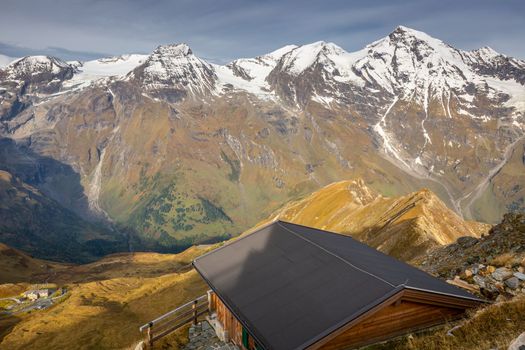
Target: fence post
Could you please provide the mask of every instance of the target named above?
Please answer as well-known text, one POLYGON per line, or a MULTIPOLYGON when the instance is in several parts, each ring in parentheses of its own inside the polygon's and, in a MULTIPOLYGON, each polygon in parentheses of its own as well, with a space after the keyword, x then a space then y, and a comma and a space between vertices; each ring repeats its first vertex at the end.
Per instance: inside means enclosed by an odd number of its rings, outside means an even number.
POLYGON ((211 309, 213 309, 212 304, 212 294, 211 296, 212 291, 208 289, 207 294, 208 310, 210 314, 211 314, 213 310, 211 309))
POLYGON ((197 306, 198 300, 194 300, 192 307, 193 311, 193 324, 196 325, 197 325, 197 319, 198 315, 197 310, 197 306))
POLYGON ((150 350, 153 346, 153 336, 152 331, 153 323, 151 322, 149 322, 147 330, 147 341, 148 347, 150 350))

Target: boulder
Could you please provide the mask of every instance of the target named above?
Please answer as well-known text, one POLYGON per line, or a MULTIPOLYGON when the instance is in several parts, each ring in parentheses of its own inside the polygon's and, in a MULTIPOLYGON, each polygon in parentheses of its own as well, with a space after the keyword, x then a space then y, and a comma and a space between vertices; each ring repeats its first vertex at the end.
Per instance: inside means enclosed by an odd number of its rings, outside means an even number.
POLYGON ((513 274, 511 270, 505 267, 501 267, 496 269, 492 272, 491 276, 498 281, 503 281, 508 278, 512 277, 513 274))
POLYGON ((476 275, 473 277, 473 281, 481 288, 486 288, 486 278, 478 275, 476 275))
POLYGON ((474 275, 477 275, 481 270, 485 269, 485 265, 481 264, 474 264, 473 266, 472 264, 471 270, 474 275))
POLYGON ((519 286, 519 279, 516 277, 512 277, 510 278, 509 278, 504 282, 507 287, 513 290, 516 290, 519 286))
POLYGON ((514 340, 511 343, 508 348, 508 350, 525 350, 525 332, 523 332, 514 340))
POLYGON ((517 272, 513 274, 514 276, 515 277, 520 280, 523 281, 525 281, 525 274, 520 272, 517 272))

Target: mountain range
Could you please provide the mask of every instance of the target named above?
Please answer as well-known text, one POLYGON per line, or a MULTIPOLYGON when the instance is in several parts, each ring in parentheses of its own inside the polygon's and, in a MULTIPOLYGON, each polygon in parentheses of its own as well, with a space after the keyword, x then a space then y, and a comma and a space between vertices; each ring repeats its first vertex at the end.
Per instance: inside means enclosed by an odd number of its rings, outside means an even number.
MULTIPOLYGON (((504 212, 525 210, 525 61, 500 54, 487 47, 471 51, 460 50, 416 30, 400 26, 385 37, 356 52, 348 52, 332 43, 320 42, 299 46, 289 45, 268 54, 218 65, 195 56, 187 44, 162 45, 149 55, 131 54, 85 62, 65 62, 56 57, 30 56, 14 60, 0 69, 0 169, 9 175, 8 186, 31 187, 87 227, 102 226, 93 236, 98 247, 115 239, 127 240, 125 245, 109 244, 109 252, 125 249, 180 249, 193 244, 213 242, 237 235, 292 200, 297 200, 331 182, 361 177, 371 189, 386 196, 403 195, 427 186, 462 218, 496 223, 504 212)), ((17 248, 22 239, 12 240, 20 226, 1 224, 0 239, 17 248)), ((78 233, 77 241, 93 246, 92 239, 78 233)), ((46 232, 19 232, 27 241, 30 234, 42 237, 46 232)), ((7 213, 16 206, 6 203, 7 213)))

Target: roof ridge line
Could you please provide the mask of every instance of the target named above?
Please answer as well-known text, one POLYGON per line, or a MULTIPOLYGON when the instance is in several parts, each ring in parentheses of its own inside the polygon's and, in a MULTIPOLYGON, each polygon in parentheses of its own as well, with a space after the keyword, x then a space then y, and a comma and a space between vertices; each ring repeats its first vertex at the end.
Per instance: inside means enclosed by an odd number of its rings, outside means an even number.
POLYGON ((219 244, 225 242, 223 245, 218 247, 214 249, 212 247, 211 251, 205 253, 193 259, 192 263, 213 253, 229 246, 250 236, 259 232, 277 222, 276 220, 275 220, 263 225, 259 227, 255 227, 247 230, 241 233, 239 236, 233 237, 233 239, 228 241, 219 242, 216 244, 219 244), (242 235, 245 234, 244 236, 242 235))
POLYGON ((291 233, 297 237, 311 244, 342 261, 346 264, 352 267, 357 270, 358 270, 375 278, 395 288, 399 287, 402 285, 397 285, 397 286, 385 280, 380 277, 369 272, 363 269, 358 267, 347 260, 312 241, 302 236, 286 227, 286 226, 282 225, 280 221, 275 222, 287 231, 291 233))

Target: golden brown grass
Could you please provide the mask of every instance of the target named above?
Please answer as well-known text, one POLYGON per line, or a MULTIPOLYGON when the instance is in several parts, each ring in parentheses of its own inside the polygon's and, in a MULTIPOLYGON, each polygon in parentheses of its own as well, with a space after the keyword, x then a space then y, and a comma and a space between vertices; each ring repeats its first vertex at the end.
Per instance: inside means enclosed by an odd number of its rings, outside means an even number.
POLYGON ((515 253, 512 253, 508 252, 510 253, 505 253, 497 256, 490 261, 490 264, 499 267, 503 266, 510 267, 520 264, 520 260, 515 253))
POLYGON ((291 202, 276 212, 268 219, 262 222, 258 226, 277 219, 349 235, 367 244, 399 259, 407 261, 423 255, 432 247, 453 243, 461 236, 471 236, 478 237, 489 230, 490 225, 465 221, 447 207, 434 193, 425 189, 402 196, 389 198, 381 196, 370 188, 361 180, 341 181, 329 185, 300 200, 291 202))
MULTIPOLYGON (((67 299, 47 310, 36 311, 0 322, 0 349, 27 349, 31 348, 48 349, 114 349, 129 348, 141 339, 138 327, 185 302, 205 293, 208 288, 195 271, 188 269, 187 264, 205 251, 193 247, 181 254, 122 254, 111 256, 93 264, 71 267, 54 275, 55 282, 68 287, 70 295, 67 299)), ((183 340, 185 334, 179 333, 165 342, 174 347, 183 340)))
POLYGON ((30 285, 27 283, 19 283, 15 284, 11 283, 7 283, 5 284, 0 284, 0 298, 11 297, 16 296, 27 290, 30 285))
MULTIPOLYGON (((30 257, 30 256, 16 249, 10 247, 0 242, 0 265, 2 268, 2 273, 0 273, 0 284, 10 283, 25 282, 32 279, 34 275, 48 272, 52 269, 58 269, 68 265, 51 262, 30 257)), ((2 288, 0 286, 0 296, 2 292, 2 288)))

